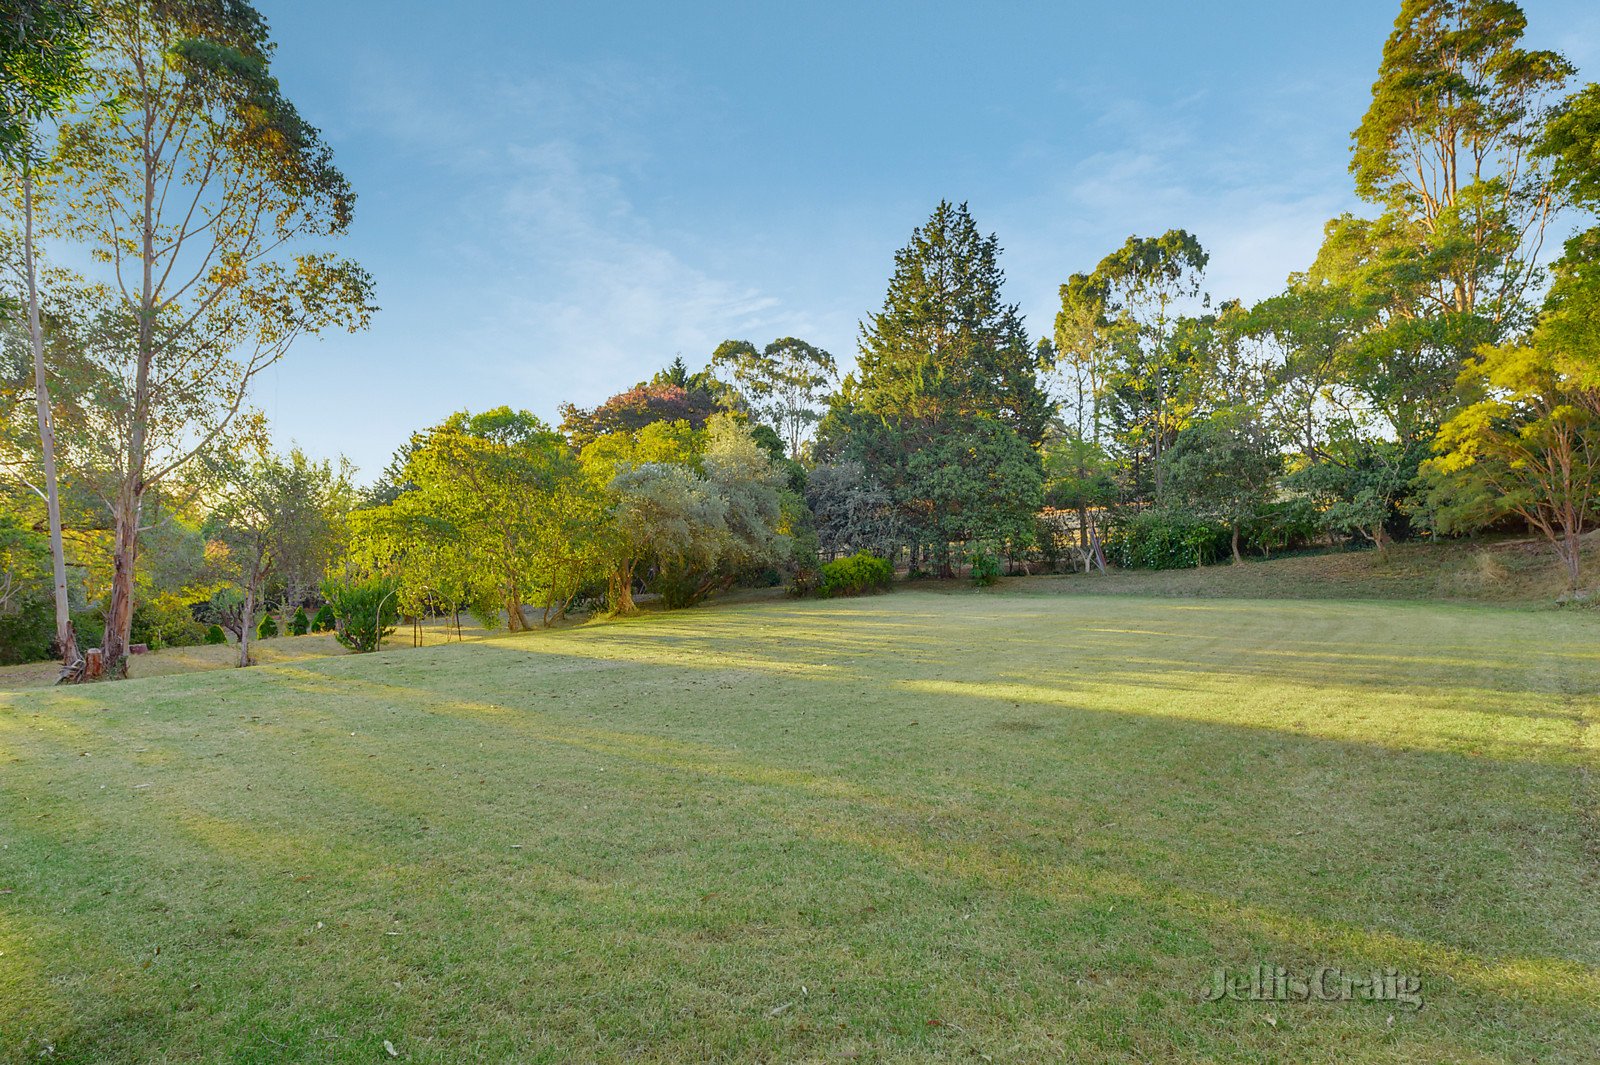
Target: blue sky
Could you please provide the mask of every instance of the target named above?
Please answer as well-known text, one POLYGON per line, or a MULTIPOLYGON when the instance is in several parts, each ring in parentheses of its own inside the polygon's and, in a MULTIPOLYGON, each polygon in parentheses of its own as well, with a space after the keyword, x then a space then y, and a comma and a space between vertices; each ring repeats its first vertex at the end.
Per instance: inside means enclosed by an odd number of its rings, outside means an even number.
MULTIPOLYGON (((801 335, 846 361, 855 354, 856 322, 880 304, 894 252, 941 197, 968 201, 981 227, 999 234, 1009 289, 1036 337, 1050 332, 1059 284, 1129 236, 1180 226, 1195 232, 1213 255, 1206 288, 1219 297, 1261 298, 1312 257, 1325 219, 1356 204, 1348 189, 1348 135, 1360 118, 1399 0, 1322 3, 903 3, 555 4, 481 0, 259 0, 279 44, 276 69, 287 93, 327 137, 360 196, 354 230, 342 248, 374 272, 382 310, 367 333, 303 343, 265 377, 255 397, 285 439, 320 455, 348 454, 370 479, 408 434, 460 409, 512 404, 555 421, 558 402, 596 403, 680 354, 697 368, 721 339, 801 335)), ((1562 49, 1589 80, 1600 75, 1600 8, 1590 0, 1526 0, 1532 45, 1562 49)))

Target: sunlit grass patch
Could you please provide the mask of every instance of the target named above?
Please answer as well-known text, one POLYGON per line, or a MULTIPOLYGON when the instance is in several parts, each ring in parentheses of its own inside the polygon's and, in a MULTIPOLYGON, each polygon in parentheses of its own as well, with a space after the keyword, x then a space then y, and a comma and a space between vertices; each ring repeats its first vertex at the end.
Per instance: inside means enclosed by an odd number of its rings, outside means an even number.
POLYGON ((903 592, 864 601, 753 603, 373 656, 298 657, 255 668, 0 696, 0 1061, 103 1061, 383 1059, 386 1039, 409 1061, 978 1060, 1588 1061, 1600 1056, 1600 874, 1593 779, 1600 663, 1591 616, 1406 604, 1185 601, 903 592), (1380 1002, 1201 1002, 1214 970, 1266 964, 1412 971, 1423 980, 1424 1010, 1380 1002))

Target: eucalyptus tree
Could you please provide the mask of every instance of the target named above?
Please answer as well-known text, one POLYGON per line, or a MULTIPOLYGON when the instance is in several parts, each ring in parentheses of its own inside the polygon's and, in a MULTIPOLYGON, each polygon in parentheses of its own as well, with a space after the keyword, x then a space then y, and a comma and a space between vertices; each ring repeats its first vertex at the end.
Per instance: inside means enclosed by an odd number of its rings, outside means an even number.
POLYGON ((1442 426, 1426 471, 1433 476, 1433 496, 1447 528, 1474 528, 1511 513, 1547 538, 1562 564, 1569 592, 1577 592, 1582 578, 1582 535, 1600 501, 1600 223, 1600 85, 1592 84, 1567 99, 1552 114, 1535 152, 1550 165, 1554 185, 1566 205, 1589 213, 1589 224, 1568 241, 1534 329, 1525 337, 1480 352, 1461 374, 1463 406, 1442 426))
POLYGON ((758 350, 748 341, 725 340, 713 353, 712 368, 729 370, 737 387, 743 392, 752 411, 779 434, 791 459, 800 459, 802 442, 809 427, 820 420, 822 402, 838 373, 834 357, 826 351, 798 338, 782 336, 758 350))
POLYGON ((269 67, 273 49, 265 19, 244 0, 108 0, 98 6, 87 91, 110 102, 65 125, 61 145, 67 203, 60 221, 65 232, 87 246, 109 277, 99 301, 101 420, 113 443, 111 460, 89 471, 103 487, 114 524, 114 570, 107 611, 105 654, 109 672, 122 673, 131 621, 141 508, 146 494, 224 442, 244 411, 251 383, 300 337, 332 328, 363 328, 372 312, 370 277, 359 267, 319 246, 350 226, 355 197, 325 143, 283 94, 269 67))
POLYGON ((1055 319, 1053 340, 1048 349, 1041 347, 1041 363, 1051 370, 1058 390, 1055 398, 1070 431, 1077 439, 1098 445, 1102 443, 1101 407, 1108 370, 1109 355, 1106 280, 1099 275, 1073 274, 1059 289, 1060 307, 1055 319))
POLYGON ((66 575, 53 412, 45 356, 36 229, 38 177, 43 155, 42 126, 60 115, 83 85, 90 18, 87 5, 76 0, 14 0, 0 20, 0 163, 16 181, 22 219, 19 263, 26 292, 26 315, 31 349, 36 421, 51 554, 56 649, 63 661, 63 679, 78 670, 81 662, 71 621, 66 575))
POLYGON ((1196 237, 1184 230, 1173 229, 1157 237, 1130 236, 1123 246, 1104 258, 1095 270, 1096 286, 1104 292, 1105 316, 1125 326, 1111 339, 1121 363, 1114 372, 1124 396, 1148 395, 1132 413, 1130 428, 1147 442, 1152 458, 1156 502, 1160 503, 1164 481, 1162 457, 1165 442, 1177 429, 1169 415, 1170 381, 1175 369, 1173 337, 1182 302, 1200 296, 1201 279, 1210 257, 1196 237))
POLYGON ((1494 340, 1506 329, 1527 322, 1526 295, 1538 279, 1540 251, 1546 227, 1556 208, 1549 166, 1533 151, 1552 107, 1574 70, 1559 53, 1522 47, 1528 20, 1518 4, 1506 0, 1404 0, 1384 49, 1370 105, 1354 135, 1350 168, 1358 195, 1382 209, 1385 226, 1401 254, 1392 257, 1396 272, 1421 276, 1411 311, 1420 317, 1479 316, 1491 325, 1488 335, 1474 334, 1473 341, 1494 340))

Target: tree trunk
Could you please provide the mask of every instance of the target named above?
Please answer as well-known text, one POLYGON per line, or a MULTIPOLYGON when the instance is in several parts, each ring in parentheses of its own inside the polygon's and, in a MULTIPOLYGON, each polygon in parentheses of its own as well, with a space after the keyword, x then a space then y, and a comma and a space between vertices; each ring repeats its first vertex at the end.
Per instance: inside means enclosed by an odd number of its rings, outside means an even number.
POLYGON ((1567 589, 1569 593, 1577 593, 1581 585, 1581 551, 1580 528, 1572 524, 1568 524, 1563 531, 1563 538, 1556 546, 1567 573, 1567 589))
POLYGON ((249 654, 249 642, 252 625, 255 597, 255 588, 253 582, 247 587, 241 612, 241 618, 238 667, 242 668, 247 667, 251 664, 249 654))
POLYGON ((144 116, 144 132, 147 149, 144 177, 141 247, 141 292, 139 305, 133 404, 128 416, 128 450, 114 509, 115 537, 112 584, 107 608, 103 652, 106 677, 118 678, 126 677, 126 660, 132 622, 134 570, 143 497, 148 425, 151 395, 150 377, 155 345, 154 334, 156 311, 155 283, 157 171, 148 148, 153 141, 155 119, 147 105, 144 116))
POLYGON ((114 522, 113 574, 105 621, 103 644, 104 673, 108 678, 126 677, 126 660, 131 632, 134 575, 136 560, 137 531, 142 501, 134 492, 133 485, 125 482, 116 504, 114 522))
POLYGON ((611 577, 611 610, 614 615, 630 615, 638 612, 632 593, 633 563, 629 561, 618 565, 611 577))
POLYGON ((512 632, 521 632, 527 629, 527 625, 520 596, 513 594, 507 598, 506 608, 508 619, 508 630, 512 632))
POLYGON ((1236 522, 1232 528, 1231 542, 1232 554, 1232 560, 1235 565, 1242 563, 1242 558, 1240 550, 1240 531, 1239 526, 1236 522))
POLYGON ((55 450, 52 407, 46 371, 35 253, 33 195, 31 161, 25 157, 22 181, 24 206, 24 256, 28 295, 28 319, 36 395, 36 415, 41 445, 51 553, 57 649, 62 661, 61 680, 71 679, 80 673, 82 663, 70 617, 70 603, 67 586, 55 450))

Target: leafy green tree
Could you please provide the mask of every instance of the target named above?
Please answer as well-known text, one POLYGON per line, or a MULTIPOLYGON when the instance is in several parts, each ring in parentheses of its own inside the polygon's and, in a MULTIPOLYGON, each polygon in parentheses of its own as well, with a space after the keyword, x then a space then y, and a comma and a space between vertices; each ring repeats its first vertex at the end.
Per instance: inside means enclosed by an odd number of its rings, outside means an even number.
POLYGON ((1331 532, 1364 538, 1383 555, 1391 540, 1390 528, 1402 522, 1401 501, 1409 500, 1421 460, 1417 446, 1407 448, 1395 442, 1350 435, 1330 444, 1330 460, 1308 464, 1292 472, 1287 485, 1312 497, 1322 515, 1324 527, 1331 532))
POLYGON ((926 551, 945 572, 950 572, 950 535, 987 535, 991 528, 1031 529, 1031 517, 1039 502, 1039 448, 1052 407, 1039 382, 1041 351, 1029 344, 1017 306, 1004 302, 997 238, 981 236, 967 208, 941 202, 927 223, 914 231, 910 243, 898 252, 882 310, 862 324, 858 372, 846 378, 818 432, 819 458, 860 463, 870 480, 884 487, 895 504, 899 524, 914 552, 926 551), (1000 463, 992 476, 972 467, 974 448, 1000 463), (959 514, 942 509, 946 504, 959 506, 959 514))
POLYGON ((332 328, 361 329, 371 314, 371 282, 364 270, 316 247, 349 228, 355 197, 319 135, 283 96, 270 70, 271 44, 263 17, 245 0, 175 0, 163 4, 110 0, 99 6, 86 91, 117 105, 90 109, 63 129, 64 205, 58 223, 106 266, 113 282, 98 293, 95 343, 85 348, 93 385, 82 406, 92 417, 80 439, 99 460, 79 472, 97 482, 112 515, 114 569, 107 610, 105 654, 110 674, 122 674, 133 610, 135 561, 145 495, 221 445, 238 424, 251 381, 286 352, 298 337, 332 328))
POLYGON ((646 572, 665 605, 673 609, 691 605, 730 585, 742 569, 775 564, 786 556, 787 544, 783 532, 782 494, 787 473, 769 458, 744 428, 725 415, 710 423, 697 463, 658 460, 621 464, 609 484, 617 538, 618 571, 613 580, 614 605, 622 611, 632 602, 630 586, 635 572, 646 572))
POLYGON ((382 576, 353 580, 342 580, 331 578, 324 582, 322 592, 335 619, 334 634, 338 642, 356 653, 369 653, 381 650, 382 637, 393 633, 397 615, 396 598, 397 588, 393 580, 382 576))
POLYGON ((493 588, 514 632, 526 628, 525 605, 542 601, 549 621, 552 609, 560 612, 600 564, 592 547, 601 505, 562 436, 528 413, 503 407, 477 415, 459 413, 429 433, 406 465, 406 479, 417 487, 394 503, 405 508, 398 516, 416 537, 407 556, 413 563, 426 558, 443 564, 439 576, 452 586, 445 597, 456 602, 479 602, 482 591, 493 588))
POLYGON ((1508 0, 1404 0, 1384 49, 1370 105, 1356 132, 1350 167, 1358 194, 1384 211, 1380 226, 1393 236, 1396 261, 1421 282, 1413 291, 1412 313, 1424 320, 1478 314, 1502 329, 1525 320, 1524 296, 1538 277, 1538 248, 1555 205, 1550 194, 1550 176, 1531 151, 1542 131, 1554 98, 1573 73, 1570 63, 1555 52, 1523 48, 1526 18, 1519 6, 1508 0))
MULTIPOLYGON (((1594 512, 1600 468, 1600 226, 1577 233, 1567 244, 1537 326, 1526 339, 1486 349, 1462 372, 1463 405, 1440 430, 1427 470, 1435 477, 1434 501, 1440 505, 1445 527, 1473 527, 1515 513, 1550 542, 1565 570, 1569 591, 1577 591, 1581 582, 1582 531, 1594 512)), ((1536 154, 1550 161, 1556 186, 1569 204, 1600 212, 1600 85, 1590 85, 1562 104, 1552 116, 1536 154)))
POLYGON ((215 504, 207 523, 213 538, 227 547, 226 557, 218 563, 242 594, 236 631, 240 638, 239 666, 250 666, 249 638, 266 586, 285 567, 304 567, 306 572, 325 570, 330 559, 327 553, 341 503, 350 494, 346 476, 329 462, 314 462, 296 448, 283 458, 264 451, 239 456, 214 456, 208 461, 214 480, 215 504))
POLYGON ((1242 562, 1240 547, 1241 533, 1275 495, 1283 463, 1279 448, 1252 411, 1242 406, 1221 410, 1191 424, 1180 433, 1168 458, 1171 492, 1196 511, 1219 520, 1229 527, 1233 562, 1242 562))
POLYGON ((32 360, 35 409, 52 563, 55 645, 63 663, 63 677, 79 674, 82 666, 71 622, 60 501, 53 411, 46 364, 36 234, 36 203, 42 155, 41 126, 65 110, 72 96, 83 87, 90 16, 88 5, 74 0, 15 0, 0 22, 0 163, 19 186, 23 224, 20 261, 26 292, 26 312, 32 360))
POLYGON ((1446 529, 1456 524, 1475 526, 1507 512, 1521 517, 1551 543, 1565 569, 1569 590, 1577 591, 1581 580, 1581 533, 1593 509, 1600 470, 1600 396, 1591 367, 1570 367, 1566 354, 1538 335, 1531 342, 1489 349, 1464 373, 1473 401, 1462 407, 1441 430, 1429 469, 1445 478, 1446 529))
MULTIPOLYGON (((1161 502, 1164 485, 1163 453, 1182 424, 1173 403, 1175 379, 1182 378, 1180 353, 1192 354, 1192 346, 1176 343, 1180 302, 1197 297, 1209 257, 1197 239, 1185 230, 1173 229, 1158 237, 1132 237, 1099 263, 1091 280, 1077 285, 1087 299, 1090 293, 1103 293, 1107 356, 1102 388, 1114 393, 1124 449, 1138 462, 1141 454, 1149 453, 1155 501, 1161 502)), ((1074 311, 1064 302, 1063 315, 1074 311)), ((1068 296, 1074 295, 1071 281, 1068 296)))
POLYGON ((786 446, 790 459, 800 459, 802 441, 809 428, 821 419, 820 405, 837 374, 836 362, 828 352, 797 338, 784 337, 773 341, 760 351, 747 341, 726 341, 717 348, 712 360, 712 369, 727 369, 753 412, 777 433, 786 446))
POLYGON ((1089 549, 1090 510, 1111 506, 1117 500, 1113 460, 1105 448, 1091 438, 1080 436, 1078 427, 1073 426, 1048 437, 1043 452, 1045 502, 1050 506, 1075 512, 1077 518, 1080 548, 1089 549))
POLYGON ((298 606, 289 623, 289 633, 294 636, 302 636, 308 634, 310 627, 310 623, 303 606, 298 606))
POLYGON ((1097 445, 1103 442, 1101 405, 1112 355, 1111 326, 1107 309, 1107 287, 1105 277, 1075 274, 1059 290, 1061 307, 1056 316, 1053 343, 1047 348, 1040 344, 1041 365, 1050 369, 1057 380, 1057 402, 1074 437, 1097 445))
POLYGON ((687 421, 649 423, 636 432, 613 432, 595 439, 580 452, 580 463, 589 486, 603 498, 604 516, 592 529, 592 540, 607 572, 609 606, 615 614, 632 614, 637 608, 632 594, 639 566, 647 562, 659 544, 668 542, 669 533, 685 536, 700 502, 686 478, 698 469, 705 442, 705 430, 694 430, 687 421), (672 472, 682 466, 687 472, 672 472))
POLYGON ((1043 481, 1038 453, 997 419, 974 415, 949 425, 942 434, 911 456, 899 503, 901 511, 919 512, 919 525, 934 537, 928 546, 936 550, 946 543, 990 542, 1024 547, 1034 536, 1034 516, 1043 504, 1043 481))

